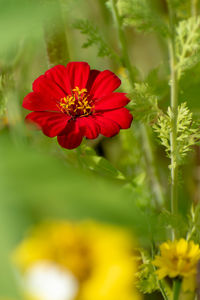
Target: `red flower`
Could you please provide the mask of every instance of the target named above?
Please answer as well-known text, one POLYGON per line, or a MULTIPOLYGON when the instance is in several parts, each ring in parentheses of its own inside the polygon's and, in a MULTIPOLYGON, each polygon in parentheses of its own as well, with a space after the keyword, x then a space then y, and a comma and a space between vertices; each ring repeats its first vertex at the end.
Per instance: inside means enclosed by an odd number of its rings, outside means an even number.
POLYGON ((88 64, 84 62, 70 62, 66 67, 62 65, 57 65, 46 72, 33 82, 33 92, 29 93, 24 99, 23 103, 23 107, 34 112, 27 115, 26 119, 37 124, 42 129, 43 133, 49 137, 53 137, 57 136, 58 143, 64 148, 71 149, 78 147, 82 141, 84 136, 89 139, 95 139, 100 134, 109 137, 116 135, 120 129, 126 129, 130 127, 132 121, 132 117, 128 110, 124 107, 130 101, 124 93, 113 92, 121 85, 120 79, 113 73, 107 70, 103 71, 91 70, 88 64))

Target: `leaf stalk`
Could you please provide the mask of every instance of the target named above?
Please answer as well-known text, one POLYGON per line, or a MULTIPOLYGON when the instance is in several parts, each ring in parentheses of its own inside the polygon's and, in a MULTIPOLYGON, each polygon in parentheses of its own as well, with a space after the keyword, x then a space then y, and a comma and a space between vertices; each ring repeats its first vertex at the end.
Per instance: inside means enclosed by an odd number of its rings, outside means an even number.
MULTIPOLYGON (((171 158, 171 167, 170 165, 171 173, 171 214, 177 214, 178 208, 178 175, 177 152, 177 128, 178 106, 178 76, 176 68, 176 63, 175 40, 176 35, 175 22, 175 18, 176 18, 174 10, 171 4, 170 0, 168 2, 169 12, 171 33, 169 41, 169 49, 170 67, 171 77, 170 81, 171 99, 172 121, 171 127, 172 127, 170 136, 171 158)), ((172 239, 175 239, 176 234, 175 230, 172 230, 172 239)))

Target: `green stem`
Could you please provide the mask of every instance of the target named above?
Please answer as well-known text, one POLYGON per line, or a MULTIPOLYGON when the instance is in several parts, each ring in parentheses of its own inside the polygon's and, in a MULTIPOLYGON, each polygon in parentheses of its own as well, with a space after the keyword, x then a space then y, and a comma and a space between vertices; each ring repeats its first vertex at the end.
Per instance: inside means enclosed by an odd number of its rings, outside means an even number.
MULTIPOLYGON (((164 200, 162 190, 157 173, 156 167, 155 160, 149 134, 147 128, 142 123, 140 129, 143 140, 145 146, 144 151, 145 151, 145 155, 148 159, 148 166, 150 170, 150 172, 152 176, 152 180, 154 192, 156 198, 156 202, 159 204, 163 204, 164 200)), ((121 60, 124 67, 128 70, 128 74, 129 80, 133 88, 134 88, 134 75, 127 47, 127 43, 125 38, 125 34, 123 28, 122 20, 118 12, 118 11, 115 0, 111 0, 112 6, 112 8, 117 27, 121 50, 121 60)))
POLYGON ((181 289, 181 280, 178 279, 174 279, 173 284, 173 300, 179 300, 179 297, 181 289))
POLYGON ((198 14, 198 0, 191 0, 191 15, 196 17, 198 14))
MULTIPOLYGON (((176 214, 178 210, 178 176, 177 153, 177 127, 178 105, 178 77, 176 69, 176 64, 175 41, 175 14, 169 0, 168 4, 170 20, 171 36, 169 42, 170 69, 171 73, 171 80, 170 84, 171 88, 171 101, 172 121, 172 125, 171 123, 172 128, 170 137, 171 155, 171 210, 172 214, 176 214)), ((174 239, 176 235, 174 229, 172 232, 172 238, 174 239)))
MULTIPOLYGON (((169 300, 168 296, 166 292, 166 287, 168 291, 169 287, 165 284, 163 283, 165 283, 163 279, 163 281, 157 279, 157 281, 159 288, 159 289, 162 295, 164 300, 169 300)), ((153 241, 152 240, 151 255, 152 259, 154 259, 155 255, 155 246, 153 241)), ((156 272, 156 267, 153 265, 154 272, 156 272)))
POLYGON ((157 205, 157 206, 161 206, 164 202, 164 198, 162 189, 160 184, 159 183, 159 179, 156 167, 155 168, 156 164, 153 149, 151 139, 151 137, 147 126, 143 124, 141 124, 140 127, 142 138, 144 151, 145 155, 146 163, 147 166, 150 166, 150 168, 148 168, 149 172, 149 176, 152 186, 153 192, 155 196, 155 201, 157 205))
POLYGON ((46 46, 48 61, 49 67, 52 67, 58 64, 63 64, 64 66, 68 62, 70 57, 69 54, 67 41, 64 22, 63 19, 62 12, 59 1, 57 0, 44 0, 44 4, 47 5, 51 5, 53 10, 54 14, 45 20, 44 31, 46 46))
POLYGON ((129 78, 133 86, 134 82, 134 75, 133 70, 131 66, 131 62, 129 57, 125 35, 123 28, 122 20, 118 12, 117 6, 116 5, 115 0, 112 0, 111 2, 115 20, 116 22, 119 39, 120 43, 121 50, 122 56, 121 54, 122 65, 127 68, 129 74, 129 78))
POLYGON ((160 291, 162 295, 164 300, 169 300, 164 288, 161 281, 158 282, 158 283, 160 291))

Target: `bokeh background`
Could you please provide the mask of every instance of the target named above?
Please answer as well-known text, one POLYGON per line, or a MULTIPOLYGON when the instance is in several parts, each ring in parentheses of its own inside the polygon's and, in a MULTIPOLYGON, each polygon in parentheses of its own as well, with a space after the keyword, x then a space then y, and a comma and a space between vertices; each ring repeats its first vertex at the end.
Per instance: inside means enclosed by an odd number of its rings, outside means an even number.
MULTIPOLYGON (((122 80, 122 89, 128 89, 124 68, 112 56, 106 57, 94 42, 90 41, 81 26, 88 22, 88 27, 94 26, 93 37, 100 35, 103 42, 119 54, 120 48, 117 34, 112 15, 104 0, 60 0, 60 12, 55 10, 52 1, 26 0, 0 0, 0 159, 0 298, 20 299, 20 293, 10 256, 13 250, 31 227, 45 220, 59 219, 72 220, 92 219, 121 226, 131 230, 140 245, 149 249, 152 240, 157 241, 165 240, 168 217, 167 213, 160 214, 155 202, 155 196, 152 190, 152 179, 147 157, 144 150, 148 147, 139 133, 139 120, 135 119, 131 128, 110 139, 101 137, 94 141, 86 142, 80 150, 72 150, 61 149, 58 145, 56 139, 51 139, 25 125, 24 118, 27 112, 22 108, 22 102, 25 95, 31 91, 32 82, 52 65, 47 54, 48 30, 48 20, 53 28, 59 28, 58 33, 66 37, 68 51, 65 64, 69 61, 86 61, 94 68, 102 70, 109 69, 116 73, 122 80)), ((160 96, 159 107, 166 108, 169 104, 169 72, 167 46, 164 41, 154 33, 145 34, 138 32, 132 27, 126 27, 125 31, 127 44, 132 64, 135 69, 136 78, 148 81, 160 96)), ((180 220, 172 220, 180 224, 180 232, 185 230, 182 222, 186 217, 191 201, 198 202, 200 195, 200 149, 196 146, 189 156, 186 164, 180 170, 180 220)), ((200 92, 200 63, 184 75, 180 84, 180 102, 188 101, 188 105, 197 120, 200 112, 199 96, 200 92)), ((164 150, 157 142, 149 125, 149 136, 156 160, 157 175, 162 186, 166 209, 169 206, 169 162, 164 150)), ((153 7, 165 18, 167 13, 165 1, 151 0, 153 7)), ((60 36, 54 43, 59 42, 60 36)))

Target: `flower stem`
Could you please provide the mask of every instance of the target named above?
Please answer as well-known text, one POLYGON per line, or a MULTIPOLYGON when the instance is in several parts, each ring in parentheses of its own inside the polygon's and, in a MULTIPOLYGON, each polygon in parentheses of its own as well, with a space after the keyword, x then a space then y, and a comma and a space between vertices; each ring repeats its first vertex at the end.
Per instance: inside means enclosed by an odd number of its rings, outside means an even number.
MULTIPOLYGON (((171 36, 169 42, 170 69, 171 73, 171 79, 170 83, 171 91, 171 99, 172 121, 172 127, 170 139, 171 153, 171 213, 176 214, 178 210, 178 176, 177 153, 177 127, 178 105, 178 77, 176 69, 176 64, 175 41, 175 13, 171 5, 170 0, 168 0, 169 14, 170 20, 171 36)), ((172 230, 172 238, 175 239, 175 230, 172 230)))
POLYGON ((149 168, 149 177, 151 181, 152 187, 153 192, 155 196, 155 201, 157 206, 161 206, 164 202, 164 198, 162 189, 160 184, 159 181, 156 165, 155 158, 153 150, 151 138, 150 133, 148 128, 145 124, 141 124, 140 127, 143 144, 144 152, 145 153, 146 165, 151 166, 151 168, 149 168))
POLYGON ((113 0, 111 1, 112 5, 112 8, 114 16, 114 18, 116 22, 117 30, 119 38, 121 50, 122 55, 121 56, 122 65, 127 68, 129 74, 129 78, 131 82, 132 86, 134 83, 134 75, 133 70, 131 66, 131 63, 128 52, 127 45, 123 28, 122 20, 118 12, 118 11, 115 0, 113 0))
MULTIPOLYGON (((159 288, 160 291, 164 300, 169 300, 168 293, 169 295, 169 287, 164 280, 158 280, 158 279, 157 277, 157 281, 159 288), (167 293, 166 291, 167 289, 167 293)), ((155 252, 154 254, 155 248, 154 250, 154 246, 153 243, 151 248, 152 260, 155 256, 155 252)), ((156 272, 156 267, 153 265, 154 272, 156 272)), ((170 295, 171 293, 171 288, 170 290, 170 295)))
POLYGON ((179 300, 179 298, 181 287, 181 280, 177 279, 174 279, 173 284, 173 300, 179 300))
MULTIPOLYGON (((157 172, 155 161, 155 159, 150 139, 149 133, 146 126, 142 124, 140 126, 140 130, 143 141, 144 147, 145 155, 148 160, 148 167, 150 170, 151 177, 151 181, 153 185, 153 189, 156 200, 156 203, 159 205, 164 203, 164 199, 161 185, 158 177, 157 172)), ((118 12, 118 11, 115 0, 111 0, 112 5, 112 9, 116 23, 117 27, 117 30, 119 38, 121 50, 121 58, 122 64, 128 71, 128 77, 131 84, 134 89, 134 73, 131 64, 127 47, 127 43, 125 38, 125 34, 123 28, 122 20, 118 12)))
POLYGON ((162 283, 160 280, 158 283, 160 291, 162 295, 164 300, 169 300, 164 288, 162 283))

